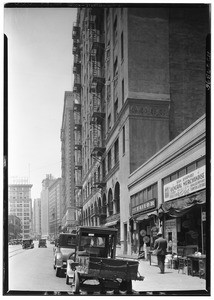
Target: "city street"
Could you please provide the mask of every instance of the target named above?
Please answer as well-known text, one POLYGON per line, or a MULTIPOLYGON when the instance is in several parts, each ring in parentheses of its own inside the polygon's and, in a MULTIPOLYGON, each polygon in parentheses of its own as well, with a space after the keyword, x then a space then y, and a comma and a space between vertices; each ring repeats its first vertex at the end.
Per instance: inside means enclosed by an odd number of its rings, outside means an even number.
POLYGON ((22 249, 22 245, 17 245, 9 246, 9 261, 8 265, 9 277, 9 290, 12 291, 71 291, 71 287, 66 284, 65 278, 61 277, 61 278, 55 276, 55 271, 53 268, 53 249, 54 245, 47 242, 47 248, 38 248, 38 242, 34 242, 35 246, 34 249, 22 249))
MULTIPOLYGON (((62 294, 72 294, 72 289, 71 285, 66 285, 65 277, 56 277, 53 267, 53 244, 47 243, 48 247, 46 248, 38 248, 38 242, 35 242, 35 246, 34 249, 23 250, 21 245, 15 245, 9 246, 9 262, 8 266, 9 270, 9 291, 40 292, 51 292, 55 293, 59 292, 62 294)), ((141 260, 139 264, 139 274, 145 277, 144 281, 133 281, 133 290, 134 294, 170 294, 170 291, 177 293, 182 291, 183 292, 196 294, 197 292, 206 291, 206 280, 198 277, 189 276, 177 270, 165 268, 165 274, 160 274, 158 269, 155 265, 150 266, 149 262, 141 260)), ((113 294, 110 290, 107 294, 113 294)))

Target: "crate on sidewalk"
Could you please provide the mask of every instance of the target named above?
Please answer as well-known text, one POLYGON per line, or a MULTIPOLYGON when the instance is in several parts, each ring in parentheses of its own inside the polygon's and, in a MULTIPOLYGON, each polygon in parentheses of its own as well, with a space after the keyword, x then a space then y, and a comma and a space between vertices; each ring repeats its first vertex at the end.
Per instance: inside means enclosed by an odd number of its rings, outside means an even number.
POLYGON ((150 265, 154 265, 157 266, 158 265, 157 256, 158 255, 153 254, 150 250, 149 255, 149 257, 150 265))

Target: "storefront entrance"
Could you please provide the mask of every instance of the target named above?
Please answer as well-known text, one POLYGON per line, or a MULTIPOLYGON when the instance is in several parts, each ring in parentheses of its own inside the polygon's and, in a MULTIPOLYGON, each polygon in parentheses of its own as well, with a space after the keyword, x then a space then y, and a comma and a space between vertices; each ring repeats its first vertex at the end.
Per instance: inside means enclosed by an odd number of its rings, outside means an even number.
POLYGON ((206 233, 205 229, 206 225, 205 213, 203 205, 195 205, 190 209, 186 212, 180 216, 176 217, 172 217, 168 214, 165 214, 164 219, 164 235, 168 242, 168 252, 182 254, 178 252, 184 253, 185 250, 185 255, 192 254, 187 252, 201 252, 202 254, 206 254, 206 233))

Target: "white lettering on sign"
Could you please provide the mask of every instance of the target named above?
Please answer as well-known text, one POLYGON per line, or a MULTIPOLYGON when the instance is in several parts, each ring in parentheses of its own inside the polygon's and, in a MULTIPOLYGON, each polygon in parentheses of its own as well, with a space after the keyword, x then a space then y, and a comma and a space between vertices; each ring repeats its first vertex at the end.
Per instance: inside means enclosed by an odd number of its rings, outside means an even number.
POLYGON ((155 199, 154 199, 152 200, 151 200, 141 204, 142 205, 138 205, 138 206, 133 208, 132 213, 136 213, 140 211, 147 210, 151 208, 154 208, 156 204, 155 199))
POLYGON ((199 168, 188 174, 179 178, 179 179, 173 181, 165 185, 164 186, 164 201, 168 201, 173 199, 187 195, 194 192, 205 188, 206 186, 206 177, 205 166, 204 166, 200 168, 199 168))

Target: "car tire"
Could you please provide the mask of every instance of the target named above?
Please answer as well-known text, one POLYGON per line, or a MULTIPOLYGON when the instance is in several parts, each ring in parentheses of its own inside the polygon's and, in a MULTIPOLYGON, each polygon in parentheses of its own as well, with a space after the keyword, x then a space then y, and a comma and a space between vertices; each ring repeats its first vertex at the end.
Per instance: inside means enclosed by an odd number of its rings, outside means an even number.
POLYGON ((60 277, 61 272, 61 268, 56 267, 56 277, 60 277))
POLYGON ((73 280, 74 286, 74 294, 79 294, 80 281, 79 274, 77 271, 75 271, 73 280))
POLYGON ((66 284, 69 285, 69 277, 70 276, 66 275, 66 284))
POLYGON ((126 291, 127 296, 128 295, 132 294, 132 281, 130 280, 123 280, 120 285, 120 289, 118 290, 120 290, 122 294, 126 291))

